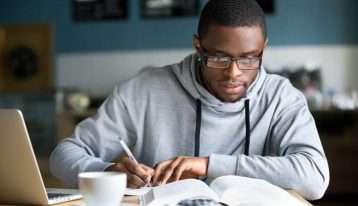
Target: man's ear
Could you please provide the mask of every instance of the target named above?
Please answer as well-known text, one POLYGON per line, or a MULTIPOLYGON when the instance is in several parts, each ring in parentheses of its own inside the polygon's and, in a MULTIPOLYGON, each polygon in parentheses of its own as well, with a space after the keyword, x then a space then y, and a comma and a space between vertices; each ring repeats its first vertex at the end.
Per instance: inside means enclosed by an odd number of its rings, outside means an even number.
POLYGON ((195 51, 196 56, 199 57, 200 57, 200 43, 199 38, 196 34, 194 35, 193 36, 193 44, 195 51))
POLYGON ((265 43, 264 48, 266 48, 269 40, 267 37, 265 43))

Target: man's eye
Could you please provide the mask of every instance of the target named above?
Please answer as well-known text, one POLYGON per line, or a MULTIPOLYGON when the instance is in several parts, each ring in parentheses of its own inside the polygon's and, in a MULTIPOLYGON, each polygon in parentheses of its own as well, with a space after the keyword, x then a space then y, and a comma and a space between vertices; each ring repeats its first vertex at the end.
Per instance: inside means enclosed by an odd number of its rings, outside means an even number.
POLYGON ((240 58, 239 61, 241 63, 248 63, 246 64, 250 63, 253 63, 257 61, 259 59, 257 58, 240 58))
POLYGON ((230 58, 226 57, 211 57, 207 59, 210 61, 225 61, 225 62, 230 60, 230 58))
POLYGON ((248 58, 243 58, 239 59, 239 62, 244 63, 251 63, 252 61, 252 59, 248 58))

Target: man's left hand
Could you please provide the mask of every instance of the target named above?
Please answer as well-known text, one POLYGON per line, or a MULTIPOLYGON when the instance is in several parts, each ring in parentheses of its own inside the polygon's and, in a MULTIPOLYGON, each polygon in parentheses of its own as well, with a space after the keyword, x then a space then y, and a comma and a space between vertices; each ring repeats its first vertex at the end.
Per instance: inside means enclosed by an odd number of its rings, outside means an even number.
POLYGON ((159 162, 154 168, 155 172, 152 178, 152 185, 155 186, 161 185, 170 182, 178 181, 179 179, 190 178, 195 178, 199 176, 207 176, 207 172, 209 157, 199 157, 183 156, 179 156, 170 159, 159 162))

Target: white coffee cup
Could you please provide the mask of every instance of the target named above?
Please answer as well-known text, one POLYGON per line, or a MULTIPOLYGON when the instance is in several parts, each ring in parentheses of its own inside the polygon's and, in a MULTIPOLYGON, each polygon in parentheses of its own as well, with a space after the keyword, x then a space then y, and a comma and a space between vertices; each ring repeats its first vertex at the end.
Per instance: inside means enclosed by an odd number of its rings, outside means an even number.
POLYGON ((127 183, 127 178, 125 173, 113 172, 108 172, 102 171, 104 172, 86 172, 78 174, 80 192, 84 199, 87 206, 119 206, 123 197, 124 191, 126 187, 127 183))

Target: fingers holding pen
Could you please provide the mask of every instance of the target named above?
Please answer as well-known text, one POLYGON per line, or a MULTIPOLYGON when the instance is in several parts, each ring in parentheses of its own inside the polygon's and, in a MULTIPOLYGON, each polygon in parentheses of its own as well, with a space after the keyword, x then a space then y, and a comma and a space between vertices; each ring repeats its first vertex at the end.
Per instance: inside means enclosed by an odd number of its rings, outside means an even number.
POLYGON ((136 188, 140 187, 146 183, 140 178, 140 177, 135 174, 130 170, 128 169, 124 163, 116 163, 106 168, 105 171, 110 171, 121 172, 126 173, 127 177, 127 187, 132 188, 136 188))
MULTIPOLYGON (((125 158, 124 158, 122 162, 125 167, 126 165, 127 170, 131 172, 131 174, 135 174, 138 178, 133 178, 133 180, 136 179, 140 178, 145 184, 144 184, 140 182, 140 185, 138 186, 148 186, 148 184, 150 185, 151 178, 154 172, 153 169, 150 168, 143 164, 139 164, 133 155, 131 151, 121 137, 118 137, 119 141, 127 155, 129 156, 125 158)), ((134 182, 137 183, 137 182, 138 181, 134 182)))
POLYGON ((151 180, 154 174, 154 169, 143 164, 139 164, 147 173, 148 174, 146 178, 146 182, 147 184, 149 183, 150 185, 151 181, 151 180))
POLYGON ((151 168, 143 164, 138 164, 130 158, 126 157, 127 158, 124 158, 122 162, 123 164, 129 172, 130 174, 128 177, 129 180, 140 187, 145 185, 149 182, 150 182, 152 175, 153 177, 154 172, 155 171, 151 168))
MULTIPOLYGON (((154 168, 154 169, 143 164, 138 164, 134 159, 127 157, 123 158, 122 162, 114 165, 117 171, 121 171, 127 173, 128 187, 135 188, 146 186, 156 186, 179 180, 185 178, 195 178, 199 176, 206 176, 207 172, 208 163, 209 157, 198 157, 182 156, 178 156, 170 159, 159 162, 154 168)), ((114 168, 111 165, 108 169, 114 168)))
POLYGON ((133 188, 137 188, 141 187, 141 186, 146 183, 142 180, 142 179, 127 168, 125 164, 119 164, 124 168, 122 169, 127 175, 127 180, 128 186, 126 187, 133 188))

